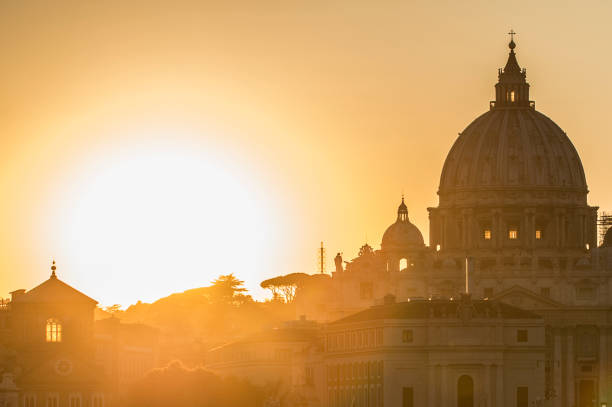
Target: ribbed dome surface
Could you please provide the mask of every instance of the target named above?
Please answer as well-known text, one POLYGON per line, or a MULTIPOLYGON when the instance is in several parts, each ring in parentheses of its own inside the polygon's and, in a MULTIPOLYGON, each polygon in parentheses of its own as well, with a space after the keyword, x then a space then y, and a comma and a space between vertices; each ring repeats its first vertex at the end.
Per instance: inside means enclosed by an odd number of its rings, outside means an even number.
POLYGON ((529 107, 516 107, 514 108, 495 108, 477 118, 460 135, 451 149, 444 164, 440 184, 440 193, 462 191, 470 191, 493 187, 500 187, 514 189, 561 189, 587 193, 587 187, 583 168, 578 154, 566 134, 548 117, 529 107))

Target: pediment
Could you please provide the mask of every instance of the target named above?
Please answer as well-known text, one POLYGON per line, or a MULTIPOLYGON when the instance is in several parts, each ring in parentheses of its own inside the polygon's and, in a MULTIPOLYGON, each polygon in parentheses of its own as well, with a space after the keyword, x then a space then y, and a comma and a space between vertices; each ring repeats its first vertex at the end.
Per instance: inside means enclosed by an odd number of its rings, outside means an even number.
POLYGON ((514 306, 520 308, 528 310, 549 309, 556 309, 563 308, 565 305, 546 297, 544 297, 526 288, 516 285, 495 295, 492 299, 500 301, 514 306))

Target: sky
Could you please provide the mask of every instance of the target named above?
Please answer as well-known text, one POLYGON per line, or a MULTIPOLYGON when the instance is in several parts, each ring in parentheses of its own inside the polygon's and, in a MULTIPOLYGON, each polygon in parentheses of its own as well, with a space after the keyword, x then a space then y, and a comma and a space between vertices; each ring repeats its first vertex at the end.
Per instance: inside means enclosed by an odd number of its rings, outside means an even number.
POLYGON ((377 250, 384 230, 393 222, 403 192, 411 219, 428 238, 427 207, 436 206, 439 178, 444 159, 459 132, 489 107, 498 69, 506 64, 509 29, 515 29, 519 65, 525 68, 536 108, 565 129, 581 156, 590 190, 589 203, 612 211, 610 103, 612 54, 610 50, 612 2, 516 1, 512 3, 483 1, 213 1, 4 1, 0 2, 0 195, 0 290, 3 296, 16 289, 34 287, 49 277, 52 258, 57 261, 58 277, 106 305, 151 301, 174 292, 207 285, 220 274, 235 273, 256 298, 266 298, 258 283, 267 278, 292 272, 317 272, 317 249, 323 240, 330 270, 336 251, 351 260, 366 241, 377 250))

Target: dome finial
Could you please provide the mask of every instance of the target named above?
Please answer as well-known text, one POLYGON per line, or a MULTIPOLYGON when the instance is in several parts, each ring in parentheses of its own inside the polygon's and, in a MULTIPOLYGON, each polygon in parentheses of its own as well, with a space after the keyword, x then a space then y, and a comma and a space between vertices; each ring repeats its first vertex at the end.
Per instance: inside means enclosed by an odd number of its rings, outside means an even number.
POLYGON ((52 274, 51 273, 51 278, 57 278, 56 273, 56 263, 54 259, 53 259, 51 268, 52 274))
POLYGON ((516 46, 516 45, 513 39, 514 39, 514 35, 518 34, 512 29, 507 34, 511 36, 511 40, 508 46, 513 51, 516 46))

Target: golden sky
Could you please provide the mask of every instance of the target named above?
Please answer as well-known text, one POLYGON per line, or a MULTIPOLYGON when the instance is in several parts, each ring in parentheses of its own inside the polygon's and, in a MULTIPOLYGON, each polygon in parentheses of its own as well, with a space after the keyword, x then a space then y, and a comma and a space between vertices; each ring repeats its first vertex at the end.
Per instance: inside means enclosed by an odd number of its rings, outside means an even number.
POLYGON ((590 190, 589 204, 612 210, 611 164, 612 144, 610 53, 612 2, 517 1, 439 1, 39 1, 0 1, 1 82, 0 111, 0 194, 0 259, 2 292, 32 287, 48 277, 51 258, 56 257, 59 277, 105 304, 153 300, 173 292, 206 285, 219 274, 236 273, 258 298, 264 294, 257 287, 261 280, 279 274, 316 271, 316 250, 321 240, 326 243, 329 267, 337 250, 352 259, 366 239, 377 249, 384 229, 393 222, 403 190, 412 220, 428 239, 427 207, 437 205, 436 193, 443 161, 458 133, 489 106, 498 69, 506 63, 509 28, 516 29, 518 62, 526 69, 536 107, 566 130, 581 156, 590 190))

